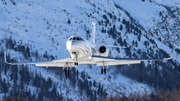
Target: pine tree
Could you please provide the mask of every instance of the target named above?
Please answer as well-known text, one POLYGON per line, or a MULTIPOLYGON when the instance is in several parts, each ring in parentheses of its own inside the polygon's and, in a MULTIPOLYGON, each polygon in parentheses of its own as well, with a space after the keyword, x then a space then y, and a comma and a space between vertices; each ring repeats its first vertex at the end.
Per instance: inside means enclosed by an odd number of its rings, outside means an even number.
POLYGON ((113 98, 111 93, 110 96, 109 96, 107 101, 113 101, 113 98))
POLYGON ((96 87, 96 81, 94 79, 93 84, 93 86, 96 87))
POLYGON ((141 35, 138 35, 138 41, 141 41, 141 35))
POLYGON ((71 24, 71 22, 69 18, 68 20, 68 24, 71 24))
POLYGON ((14 101, 12 100, 11 100, 10 96, 3 96, 3 97, 2 101, 14 101))
POLYGON ((123 30, 123 26, 121 24, 120 26, 120 30, 123 30))
POLYGON ((97 97, 97 93, 95 89, 94 94, 94 98, 93 96, 94 100, 95 101, 97 97))
POLYGON ((36 49, 35 54, 36 58, 38 58, 38 51, 36 49))
POLYGON ((30 57, 30 51, 29 47, 27 47, 25 53, 25 55, 26 53, 25 58, 30 57))
POLYGON ((101 87, 100 81, 98 87, 98 93, 97 91, 98 95, 100 95, 101 87))

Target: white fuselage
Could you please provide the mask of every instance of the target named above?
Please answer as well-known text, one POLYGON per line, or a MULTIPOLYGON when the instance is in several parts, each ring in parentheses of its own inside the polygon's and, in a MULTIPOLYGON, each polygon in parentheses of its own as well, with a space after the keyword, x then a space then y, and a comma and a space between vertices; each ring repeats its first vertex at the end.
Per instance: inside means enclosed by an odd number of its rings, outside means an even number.
POLYGON ((71 36, 67 42, 66 45, 66 47, 70 54, 72 59, 76 62, 79 62, 80 64, 84 64, 83 61, 86 62, 84 61, 88 62, 86 61, 90 62, 91 60, 92 55, 94 55, 96 53, 95 48, 92 44, 91 44, 84 38, 80 36, 76 36, 78 35, 74 36, 71 36))

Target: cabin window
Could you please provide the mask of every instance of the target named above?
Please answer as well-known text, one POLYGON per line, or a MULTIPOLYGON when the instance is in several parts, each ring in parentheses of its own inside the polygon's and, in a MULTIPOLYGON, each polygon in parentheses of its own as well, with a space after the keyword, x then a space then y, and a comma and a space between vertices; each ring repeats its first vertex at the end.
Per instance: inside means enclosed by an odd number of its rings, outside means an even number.
POLYGON ((73 37, 73 40, 76 40, 76 37, 73 37))

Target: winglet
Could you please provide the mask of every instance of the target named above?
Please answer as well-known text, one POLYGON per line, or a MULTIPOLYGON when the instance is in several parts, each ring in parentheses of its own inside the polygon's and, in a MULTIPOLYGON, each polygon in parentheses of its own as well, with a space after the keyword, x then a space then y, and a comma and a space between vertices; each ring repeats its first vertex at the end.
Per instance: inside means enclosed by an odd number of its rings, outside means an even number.
POLYGON ((6 52, 4 52, 4 60, 6 64, 10 64, 11 66, 12 63, 7 62, 6 56, 6 52))
POLYGON ((172 59, 175 53, 176 47, 173 52, 173 55, 169 58, 164 58, 164 60, 168 60, 172 59))

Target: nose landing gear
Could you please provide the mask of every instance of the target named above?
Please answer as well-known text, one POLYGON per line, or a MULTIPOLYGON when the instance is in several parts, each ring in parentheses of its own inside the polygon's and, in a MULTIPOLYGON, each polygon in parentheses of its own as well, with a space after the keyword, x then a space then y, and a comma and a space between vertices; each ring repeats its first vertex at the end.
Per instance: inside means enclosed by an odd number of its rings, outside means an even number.
POLYGON ((77 66, 78 64, 78 52, 72 52, 72 56, 73 58, 71 59, 75 60, 75 61, 74 65, 77 66))
POLYGON ((77 66, 78 64, 78 62, 76 62, 73 64, 77 66))

